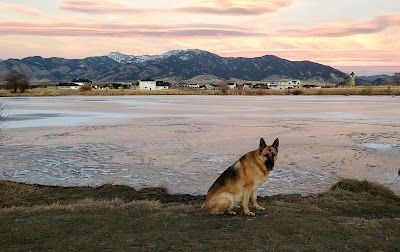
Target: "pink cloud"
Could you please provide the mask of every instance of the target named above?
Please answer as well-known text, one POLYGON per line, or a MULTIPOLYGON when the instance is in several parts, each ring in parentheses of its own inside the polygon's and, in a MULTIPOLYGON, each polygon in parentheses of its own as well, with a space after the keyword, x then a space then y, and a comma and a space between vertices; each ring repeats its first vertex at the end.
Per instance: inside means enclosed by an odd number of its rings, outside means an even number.
POLYGON ((251 57, 260 56, 267 54, 281 55, 282 57, 287 58, 291 60, 306 60, 310 58, 314 58, 318 57, 326 60, 330 59, 334 61, 340 58, 344 58, 362 60, 386 60, 393 56, 393 54, 398 55, 399 57, 395 57, 394 60, 400 59, 400 55, 400 50, 366 49, 329 49, 325 50, 303 49, 272 49, 267 51, 243 51, 237 50, 233 53, 226 53, 223 55, 235 56, 246 55, 251 57))
POLYGON ((384 15, 373 18, 373 20, 359 23, 340 24, 323 26, 309 29, 289 29, 281 30, 277 33, 282 36, 297 37, 339 37, 350 36, 360 34, 366 34, 377 33, 386 29, 392 26, 400 26, 400 15, 384 15))
POLYGON ((254 1, 228 0, 212 1, 208 0, 204 0, 196 3, 190 6, 178 8, 174 10, 185 12, 207 14, 239 15, 259 15, 261 14, 275 12, 282 8, 287 7, 293 3, 293 0, 284 0, 262 1, 258 0, 254 1))
POLYGON ((25 35, 48 36, 80 36, 91 37, 95 36, 114 37, 153 37, 174 38, 189 37, 194 38, 198 37, 203 38, 228 37, 266 36, 266 34, 251 31, 231 26, 203 24, 197 24, 183 25, 185 24, 171 25, 143 24, 119 24, 95 23, 91 24, 85 23, 50 23, 44 24, 38 23, 16 22, 0 22, 0 35, 25 35))
POLYGON ((62 9, 72 11, 84 13, 89 14, 130 14, 145 11, 134 7, 133 5, 124 4, 119 2, 103 0, 86 0, 82 1, 70 0, 64 0, 61 6, 62 9))
POLYGON ((172 11, 195 14, 208 14, 231 15, 259 15, 261 14, 275 12, 282 8, 286 7, 292 4, 294 0, 272 0, 268 1, 260 0, 251 1, 231 0, 225 0, 215 1, 205 0, 197 2, 193 4, 176 8, 164 9, 158 9, 154 8, 150 9, 138 8, 136 6, 119 2, 106 0, 86 0, 82 1, 72 0, 64 0, 61 6, 61 9, 89 14, 127 14, 147 12, 170 12, 172 11))
POLYGON ((23 6, 19 5, 6 3, 2 2, 0 2, 0 8, 5 9, 7 9, 14 12, 19 14, 28 15, 39 16, 40 14, 40 12, 36 10, 27 8, 23 6))

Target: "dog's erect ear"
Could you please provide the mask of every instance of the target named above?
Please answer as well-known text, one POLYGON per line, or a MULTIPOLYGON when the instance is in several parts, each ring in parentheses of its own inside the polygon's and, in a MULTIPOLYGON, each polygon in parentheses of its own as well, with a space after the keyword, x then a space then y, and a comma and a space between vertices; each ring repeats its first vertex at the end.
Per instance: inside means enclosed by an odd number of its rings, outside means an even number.
POLYGON ((260 140, 259 147, 260 152, 261 151, 267 146, 264 139, 262 137, 260 140))
POLYGON ((272 146, 278 151, 279 145, 279 139, 277 138, 274 142, 272 146))

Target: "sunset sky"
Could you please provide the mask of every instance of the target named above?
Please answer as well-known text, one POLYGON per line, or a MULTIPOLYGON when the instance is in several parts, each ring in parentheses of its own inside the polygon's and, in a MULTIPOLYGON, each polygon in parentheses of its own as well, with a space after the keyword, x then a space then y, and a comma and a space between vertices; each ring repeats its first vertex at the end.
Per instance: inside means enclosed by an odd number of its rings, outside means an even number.
POLYGON ((201 49, 223 56, 257 57, 269 54, 294 61, 308 60, 332 66, 347 73, 353 71, 358 75, 389 74, 400 71, 400 0, 272 0, 268 1, 214 0, 82 0, 0 0, 0 59, 21 58, 31 56, 77 58, 105 55, 110 52, 116 51, 131 55, 158 55, 174 49, 201 49))

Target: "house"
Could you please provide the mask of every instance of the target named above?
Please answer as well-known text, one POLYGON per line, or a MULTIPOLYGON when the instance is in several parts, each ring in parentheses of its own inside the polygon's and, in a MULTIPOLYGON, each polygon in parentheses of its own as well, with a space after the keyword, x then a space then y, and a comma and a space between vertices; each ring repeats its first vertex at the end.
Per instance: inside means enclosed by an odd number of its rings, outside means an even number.
POLYGON ((189 88, 189 84, 183 83, 177 83, 175 84, 174 84, 170 87, 177 88, 181 88, 185 89, 189 88))
POLYGON ((291 81, 287 81, 287 83, 290 90, 290 88, 293 89, 298 89, 301 87, 301 83, 300 80, 289 80, 291 81))
POLYGON ((215 84, 214 84, 209 83, 205 84, 205 89, 210 90, 214 90, 218 89, 218 86, 215 84))
POLYGON ((270 82, 272 83, 268 83, 267 86, 268 89, 285 89, 285 87, 280 83, 282 82, 270 82))
POLYGON ((231 89, 235 89, 237 86, 237 84, 235 83, 226 83, 227 86, 231 89))
POLYGON ((157 81, 156 84, 156 90, 169 89, 170 85, 171 86, 169 82, 159 81, 157 81))
POLYGON ((80 85, 76 83, 66 82, 58 82, 60 83, 56 84, 56 89, 70 89, 74 90, 78 89, 83 85, 80 85))
POLYGON ((194 89, 199 88, 200 88, 200 85, 199 84, 191 83, 193 84, 189 84, 189 88, 196 88, 194 89))
POLYGON ((104 87, 104 88, 109 89, 131 89, 132 87, 132 83, 107 83, 104 87))
POLYGON ((272 82, 267 84, 269 89, 299 89, 301 86, 301 82, 298 80, 292 80, 288 81, 272 82))
POLYGON ((143 80, 140 80, 139 83, 139 89, 142 90, 156 90, 156 81, 151 79, 147 79, 143 80))
POLYGON ((253 84, 251 83, 243 83, 243 89, 252 89, 253 88, 253 84))
POLYGON ((268 89, 269 87, 268 85, 271 83, 257 83, 253 85, 252 88, 259 89, 268 89))
POLYGON ((92 83, 93 82, 88 79, 72 79, 72 81, 71 82, 79 85, 80 86, 91 86, 92 83))
POLYGON ((139 83, 139 89, 142 90, 158 90, 167 89, 170 87, 170 83, 169 82, 157 81, 150 79, 146 79, 144 80, 140 80, 139 83))

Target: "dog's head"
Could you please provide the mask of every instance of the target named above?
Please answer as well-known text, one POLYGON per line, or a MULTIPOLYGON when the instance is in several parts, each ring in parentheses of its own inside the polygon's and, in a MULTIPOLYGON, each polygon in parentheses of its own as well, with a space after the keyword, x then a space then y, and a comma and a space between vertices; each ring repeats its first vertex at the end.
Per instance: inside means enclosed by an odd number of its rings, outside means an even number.
POLYGON ((273 143, 271 146, 266 145, 266 144, 263 138, 260 139, 259 150, 259 154, 261 159, 263 160, 267 170, 271 171, 272 169, 273 171, 274 163, 277 159, 278 153, 279 143, 279 139, 277 138, 273 143))

